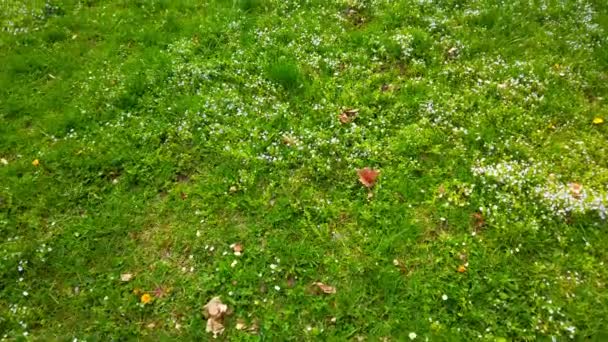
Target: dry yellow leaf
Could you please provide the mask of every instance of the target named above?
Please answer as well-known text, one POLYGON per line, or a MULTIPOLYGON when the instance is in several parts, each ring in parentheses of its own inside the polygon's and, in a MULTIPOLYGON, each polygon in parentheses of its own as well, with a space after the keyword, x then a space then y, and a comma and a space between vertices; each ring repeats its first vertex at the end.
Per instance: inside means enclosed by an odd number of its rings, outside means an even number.
POLYGON ((247 326, 244 320, 242 319, 238 319, 236 323, 235 328, 238 330, 243 330, 247 329, 247 326))

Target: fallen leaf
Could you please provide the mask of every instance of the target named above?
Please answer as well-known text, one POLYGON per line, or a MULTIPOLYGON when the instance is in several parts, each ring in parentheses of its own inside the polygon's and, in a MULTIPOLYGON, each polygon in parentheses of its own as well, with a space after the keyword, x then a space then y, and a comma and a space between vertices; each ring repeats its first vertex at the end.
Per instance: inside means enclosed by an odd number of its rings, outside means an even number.
POLYGON ((126 282, 128 282, 133 279, 133 275, 129 273, 123 273, 125 274, 121 274, 120 277, 121 281, 126 282))
POLYGON ((381 89, 383 92, 392 91, 394 88, 395 87, 391 84, 383 84, 381 88, 381 89))
POLYGON ((339 116, 339 119, 342 124, 346 124, 352 122, 358 115, 359 109, 346 109, 348 110, 344 110, 339 116))
POLYGON ((440 198, 444 196, 446 192, 446 189, 444 185, 442 183, 438 188, 438 193, 440 198))
POLYGON ((247 329, 247 326, 244 320, 242 319, 238 319, 236 323, 235 328, 240 331, 240 330, 244 330, 247 329))
POLYGON ((4 165, 8 165, 8 161, 4 158, 1 158, 0 161, 1 164, 4 165))
POLYGON ((480 213, 475 213, 472 215, 474 228, 477 230, 481 229, 485 224, 485 220, 483 215, 480 213))
POLYGON ((287 280, 287 284, 288 288, 293 288, 295 286, 296 282, 295 278, 292 276, 290 276, 287 280))
POLYGON ((466 272, 466 267, 463 265, 459 265, 461 266, 458 266, 457 270, 459 273, 463 273, 466 272))
POLYGON ((213 297, 203 308, 203 313, 207 319, 206 331, 212 333, 214 338, 223 333, 224 331, 223 319, 228 310, 228 306, 222 303, 220 297, 213 297))
POLYGON ((257 321, 255 319, 251 324, 248 330, 251 334, 257 334, 259 329, 259 325, 257 321))
POLYGON ((449 49, 447 53, 450 58, 454 58, 458 56, 459 52, 459 49, 457 47, 453 47, 449 49))
POLYGON ((182 200, 186 200, 188 197, 188 195, 186 193, 182 192, 181 191, 180 196, 182 200))
POLYGON ((205 317, 210 318, 220 318, 226 313, 228 309, 227 305, 222 303, 220 297, 213 297, 203 308, 205 316, 205 317))
POLYGON ((159 298, 161 298, 167 295, 171 290, 170 288, 159 286, 154 291, 154 295, 159 298))
POLYGON ((574 183, 569 183, 569 188, 572 196, 577 199, 581 197, 582 187, 582 185, 578 183, 576 183, 572 182, 574 183))
POLYGON ((336 292, 336 288, 322 283, 320 282, 316 282, 312 284, 316 286, 324 293, 327 294, 335 294, 336 292))
POLYGON ((282 140, 285 145, 292 146, 297 146, 299 142, 297 138, 291 135, 287 134, 286 134, 282 136, 282 140))
POLYGON ((242 244, 238 243, 235 243, 230 246, 232 249, 235 255, 239 256, 243 252, 243 248, 242 244))
POLYGON ((394 259, 393 262, 394 265, 399 268, 402 273, 407 273, 407 268, 404 264, 404 263, 397 259, 394 259))
POLYGON ((600 117, 595 117, 592 122, 592 123, 596 125, 600 125, 600 124, 604 123, 604 119, 600 117))
POLYGON ((359 181, 366 187, 371 188, 375 183, 380 172, 367 167, 362 169, 357 170, 357 173, 359 177, 359 181))
POLYGON ((155 323, 149 323, 147 326, 148 329, 154 329, 156 327, 155 323))
POLYGON ((218 338, 216 337, 224 332, 225 328, 222 322, 218 320, 210 318, 207 321, 206 328, 206 332, 208 333, 212 333, 214 338, 218 338))
POLYGON ((32 161, 32 165, 36 167, 38 167, 40 163, 38 159, 36 159, 32 161))

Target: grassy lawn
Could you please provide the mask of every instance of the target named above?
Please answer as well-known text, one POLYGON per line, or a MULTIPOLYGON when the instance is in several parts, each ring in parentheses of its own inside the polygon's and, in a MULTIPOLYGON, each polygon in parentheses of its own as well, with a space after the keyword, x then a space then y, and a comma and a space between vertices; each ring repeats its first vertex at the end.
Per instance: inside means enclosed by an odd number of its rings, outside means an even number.
POLYGON ((229 309, 216 323, 225 325, 219 340, 437 341, 608 340, 608 121, 608 57, 608 2, 597 0, 472 1, 450 0, 76 0, 30 1, 0 0, 0 339, 11 341, 212 340, 203 306, 217 296, 229 309), (357 170, 372 169, 360 178, 357 170))

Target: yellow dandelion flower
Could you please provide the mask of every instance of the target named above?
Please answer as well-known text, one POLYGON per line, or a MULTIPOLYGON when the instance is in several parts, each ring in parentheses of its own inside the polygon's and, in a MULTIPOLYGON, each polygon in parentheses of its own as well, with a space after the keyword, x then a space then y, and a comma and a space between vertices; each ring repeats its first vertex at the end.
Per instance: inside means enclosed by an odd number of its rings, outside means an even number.
POLYGON ((604 119, 600 117, 595 117, 592 122, 597 125, 604 123, 604 119))
POLYGON ((153 299, 152 295, 146 293, 142 295, 140 299, 142 304, 147 304, 151 303, 153 299))
POLYGON ((36 167, 38 167, 40 163, 38 159, 36 159, 32 161, 32 165, 36 167))

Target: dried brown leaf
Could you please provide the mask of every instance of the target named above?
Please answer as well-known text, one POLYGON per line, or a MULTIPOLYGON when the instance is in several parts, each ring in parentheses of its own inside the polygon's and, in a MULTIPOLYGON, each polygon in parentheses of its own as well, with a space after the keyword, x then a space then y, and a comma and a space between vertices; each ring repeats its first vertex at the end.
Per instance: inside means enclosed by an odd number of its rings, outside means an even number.
POLYGON ((212 333, 214 338, 218 338, 216 337, 224 332, 225 328, 222 322, 222 321, 211 318, 210 317, 207 321, 206 330, 207 333, 212 333))
POLYGON ((319 288, 323 293, 328 294, 335 294, 336 292, 336 288, 332 286, 319 282, 314 282, 313 285, 319 288))
POLYGON ((575 198, 578 199, 581 197, 582 191, 583 186, 581 184, 573 182, 574 183, 569 183, 569 187, 571 195, 575 198))
POLYGON ((344 110, 339 116, 339 119, 342 124, 346 124, 351 122, 355 120, 355 119, 358 115, 359 109, 346 109, 348 110, 344 110))
POLYGON ((120 275, 120 277, 121 281, 126 282, 128 282, 133 279, 133 274, 129 273, 124 273, 120 275))
POLYGON ((224 314, 228 311, 228 307, 226 304, 222 303, 220 297, 213 297, 203 308, 203 312, 206 318, 212 318, 217 319, 222 318, 224 314))
POLYGON ((153 292, 156 297, 161 298, 167 295, 168 295, 171 290, 171 288, 162 286, 160 286, 156 288, 155 289, 153 292))
POLYGON ((259 330, 259 325, 257 321, 255 319, 251 324, 249 328, 248 327, 248 332, 252 334, 257 334, 259 330))
POLYGON ((235 254, 241 254, 243 252, 243 248, 242 244, 238 243, 234 243, 236 244, 232 244, 231 247, 233 250, 235 254))
POLYGON ((480 230, 485 224, 485 219, 482 213, 475 213, 472 215, 474 228, 477 230, 480 230))
POLYGON ((220 297, 213 297, 203 308, 203 314, 207 319, 206 332, 212 333, 214 338, 223 333, 225 328, 223 323, 223 319, 228 310, 228 306, 226 304, 222 303, 220 297))

